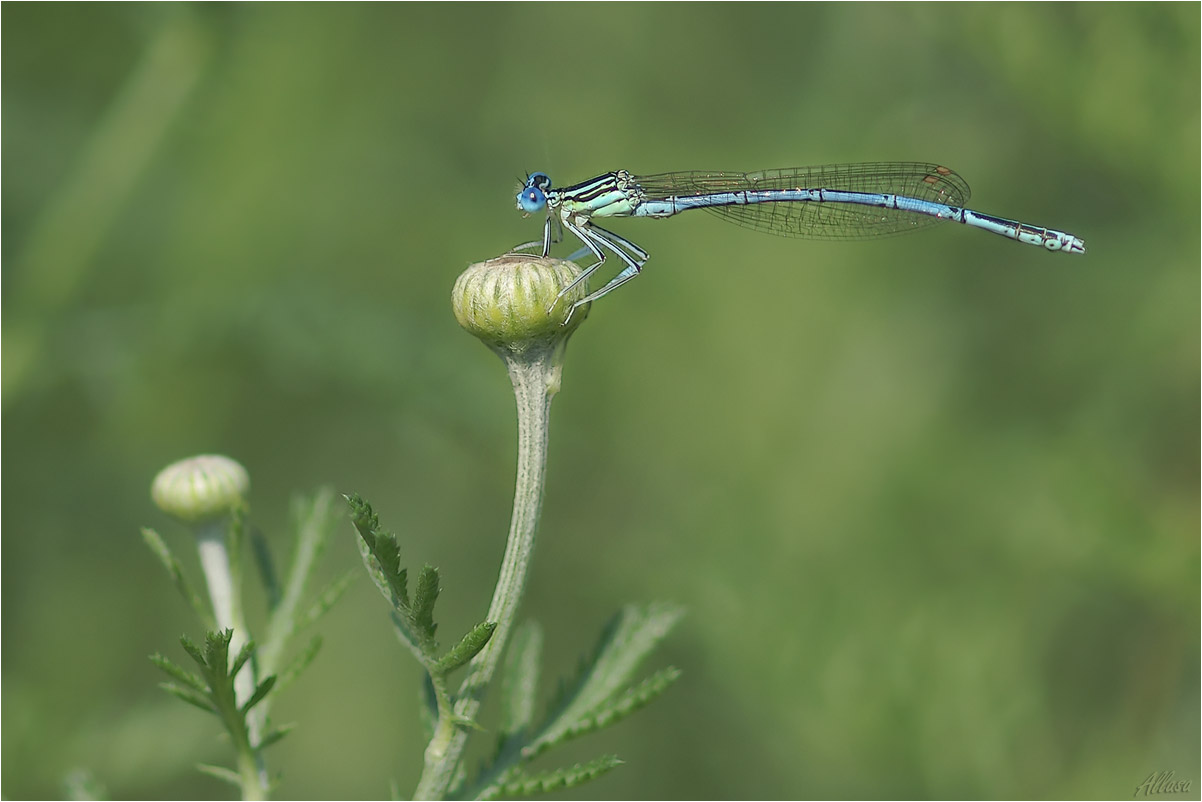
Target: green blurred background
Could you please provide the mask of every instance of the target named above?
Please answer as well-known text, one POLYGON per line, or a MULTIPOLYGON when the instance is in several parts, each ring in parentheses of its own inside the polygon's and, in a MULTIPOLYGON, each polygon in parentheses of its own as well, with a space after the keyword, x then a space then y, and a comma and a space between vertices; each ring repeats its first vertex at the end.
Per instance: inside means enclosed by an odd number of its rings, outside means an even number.
MULTIPOLYGON (((1199 5, 1176 5, 420 5, 3 5, 3 795, 56 796, 69 769, 86 766, 118 797, 211 797, 229 789, 194 772, 193 762, 229 762, 216 722, 159 692, 148 652, 183 657, 176 638, 200 630, 137 533, 153 524, 195 568, 187 535, 150 505, 148 484, 161 466, 192 453, 226 452, 251 470, 255 521, 286 554, 289 496, 325 484, 369 497, 414 561, 443 569, 442 628, 449 636, 481 618, 507 531, 515 448, 513 401, 499 360, 454 324, 448 294, 460 269, 541 233, 512 208, 518 178, 539 169, 568 184, 608 170, 753 169, 846 161, 932 160, 957 168, 975 188, 974 208, 1070 231, 1087 240, 1086 257, 1051 254, 955 225, 871 243, 804 242, 756 234, 703 214, 611 225, 654 254, 642 278, 598 304, 573 340, 553 415, 549 486, 526 611, 547 628, 549 687, 624 601, 674 599, 691 611, 655 662, 683 667, 684 679, 647 711, 558 755, 561 762, 617 751, 627 765, 568 797, 1127 797, 1154 770, 1199 783, 1199 5)), ((274 710, 301 727, 270 754, 285 797, 375 798, 416 783, 423 746, 416 723, 418 667, 391 635, 383 600, 362 580, 321 625, 327 648, 274 710)), ((358 562, 348 523, 324 565, 328 577, 358 562)))

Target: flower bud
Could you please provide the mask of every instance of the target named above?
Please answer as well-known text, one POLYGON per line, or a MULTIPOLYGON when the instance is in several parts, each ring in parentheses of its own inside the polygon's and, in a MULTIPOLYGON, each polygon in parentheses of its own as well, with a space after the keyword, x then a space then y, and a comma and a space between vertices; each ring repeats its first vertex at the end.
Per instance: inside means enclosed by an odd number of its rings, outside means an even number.
POLYGON ((187 523, 193 523, 225 515, 241 504, 249 488, 249 479, 246 469, 239 463, 222 455, 200 455, 180 461, 166 467, 154 478, 151 491, 153 500, 161 510, 187 523))
POLYGON ((587 316, 587 306, 573 310, 573 304, 588 292, 584 282, 559 299, 559 294, 580 276, 582 270, 572 262, 513 253, 470 266, 459 276, 452 293, 453 310, 460 325, 491 346, 520 352, 532 345, 555 342, 566 338, 587 316))

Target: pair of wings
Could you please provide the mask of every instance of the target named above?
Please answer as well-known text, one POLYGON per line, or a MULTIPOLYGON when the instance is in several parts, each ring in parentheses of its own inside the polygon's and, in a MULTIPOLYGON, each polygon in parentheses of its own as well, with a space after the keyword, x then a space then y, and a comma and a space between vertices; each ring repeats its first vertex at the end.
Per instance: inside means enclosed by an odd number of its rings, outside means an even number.
MULTIPOLYGON (((635 178, 647 198, 657 199, 747 190, 823 189, 872 194, 890 194, 962 208, 970 197, 970 188, 963 178, 949 168, 929 163, 896 162, 833 165, 777 169, 746 173, 694 171, 667 173, 635 178)), ((813 239, 865 239, 917 230, 940 222, 939 218, 907 211, 860 204, 829 202, 769 202, 752 204, 704 207, 709 212, 744 227, 777 235, 813 239)))

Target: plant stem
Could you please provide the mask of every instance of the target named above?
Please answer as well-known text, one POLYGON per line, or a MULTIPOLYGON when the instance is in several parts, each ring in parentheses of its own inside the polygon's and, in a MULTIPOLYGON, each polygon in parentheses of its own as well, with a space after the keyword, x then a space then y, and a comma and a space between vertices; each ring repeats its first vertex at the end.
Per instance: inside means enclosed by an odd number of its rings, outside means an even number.
MULTIPOLYGON (((230 522, 223 518, 200 524, 197 531, 198 552, 208 588, 218 630, 231 629, 232 633, 229 650, 231 657, 238 654, 249 639, 242 607, 240 590, 233 578, 225 534, 230 522)), ((251 711, 247 723, 250 728, 247 753, 240 749, 238 758, 240 774, 243 779, 243 794, 245 799, 264 799, 268 785, 268 777, 261 756, 252 751, 262 738, 263 721, 251 711), (247 765, 255 767, 254 773, 247 774, 247 765)), ((253 666, 254 660, 249 660, 234 678, 235 699, 238 705, 245 703, 254 693, 256 682, 253 666)))
MULTIPOLYGON (((519 353, 499 348, 495 349, 505 361, 515 393, 518 417, 518 454, 514 503, 507 545, 487 618, 497 626, 488 644, 469 664, 469 672, 460 688, 454 712, 456 720, 473 720, 481 705, 485 691, 499 663, 507 639, 516 619, 533 553, 544 488, 551 399, 559 387, 563 341, 557 344, 535 345, 519 353)), ((427 750, 425 768, 414 795, 416 799, 444 799, 456 778, 469 731, 461 726, 447 727, 441 710, 436 734, 427 750)))
POLYGON ((244 800, 267 800, 267 785, 261 781, 262 771, 259 761, 250 749, 246 748, 245 751, 240 748, 237 757, 238 773, 241 780, 241 784, 244 800))

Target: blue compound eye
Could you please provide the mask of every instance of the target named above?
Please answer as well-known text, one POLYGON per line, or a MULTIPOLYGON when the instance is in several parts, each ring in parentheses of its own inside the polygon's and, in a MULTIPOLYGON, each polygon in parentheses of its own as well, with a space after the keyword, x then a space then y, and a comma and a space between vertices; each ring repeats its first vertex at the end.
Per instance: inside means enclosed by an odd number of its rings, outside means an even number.
POLYGON ((535 213, 545 208, 546 204, 546 197, 542 189, 537 186, 530 185, 524 188, 517 194, 517 199, 518 207, 523 211, 527 213, 535 213))
POLYGON ((545 192, 551 185, 551 180, 547 174, 538 172, 529 175, 526 184, 527 187, 535 187, 545 192))

